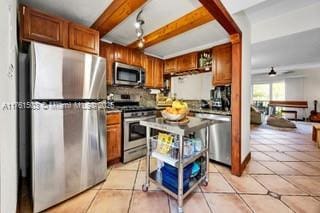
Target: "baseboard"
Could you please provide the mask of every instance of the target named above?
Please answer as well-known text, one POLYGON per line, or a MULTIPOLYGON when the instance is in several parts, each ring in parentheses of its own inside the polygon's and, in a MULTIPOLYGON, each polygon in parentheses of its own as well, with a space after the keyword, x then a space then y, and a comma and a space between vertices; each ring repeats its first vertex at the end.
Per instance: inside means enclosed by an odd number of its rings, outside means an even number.
POLYGON ((250 162, 251 158, 251 152, 249 152, 247 156, 245 158, 241 165, 241 174, 242 174, 246 167, 249 162, 250 162))
POLYGON ((107 166, 108 168, 113 165, 121 162, 121 158, 115 158, 117 159, 108 160, 107 162, 107 166))

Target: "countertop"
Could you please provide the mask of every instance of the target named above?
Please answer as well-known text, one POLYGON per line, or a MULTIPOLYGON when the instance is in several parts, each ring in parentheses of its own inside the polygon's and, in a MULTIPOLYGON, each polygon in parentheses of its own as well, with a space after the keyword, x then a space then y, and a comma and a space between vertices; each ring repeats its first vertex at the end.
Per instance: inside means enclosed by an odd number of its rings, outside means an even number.
POLYGON ((193 132, 207 127, 216 122, 217 121, 204 119, 193 117, 188 117, 189 121, 187 124, 183 125, 171 124, 166 122, 165 119, 161 117, 162 118, 153 118, 145 120, 140 121, 140 124, 147 127, 151 127, 151 128, 160 130, 168 132, 175 134, 184 135, 186 135, 193 132))
POLYGON ((107 114, 114 113, 121 113, 121 110, 115 109, 107 109, 106 112, 107 114))
MULTIPOLYGON (((220 115, 231 116, 231 112, 229 111, 224 111, 209 109, 193 108, 189 108, 190 112, 196 113, 200 113, 213 114, 220 115)), ((121 110, 115 109, 108 109, 107 108, 106 113, 117 113, 121 112, 121 110)), ((167 107, 162 107, 156 106, 155 109, 158 110, 162 110, 166 108, 167 107)))
MULTIPOLYGON (((189 108, 190 112, 197 113, 202 113, 211 114, 222 115, 231 116, 231 112, 229 111, 224 111, 209 109, 193 108, 189 108)), ((157 107, 159 106, 155 107, 157 111, 158 110, 162 110, 166 108, 167 107, 157 107)))

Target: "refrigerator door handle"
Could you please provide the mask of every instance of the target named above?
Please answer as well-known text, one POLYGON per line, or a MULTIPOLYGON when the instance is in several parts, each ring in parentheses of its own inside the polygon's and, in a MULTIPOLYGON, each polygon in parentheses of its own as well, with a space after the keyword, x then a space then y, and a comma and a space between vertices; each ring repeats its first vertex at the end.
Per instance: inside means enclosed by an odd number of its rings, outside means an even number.
MULTIPOLYGON (((104 149, 103 145, 105 144, 104 141, 106 141, 104 137, 100 134, 98 132, 99 138, 98 142, 97 146, 98 144, 99 159, 104 158, 104 156, 105 156, 103 151, 104 149)), ((105 110, 99 110, 98 112, 97 110, 98 119, 104 117, 105 113, 105 110)), ((99 125, 101 129, 99 129, 99 132, 103 132, 104 134, 106 132, 105 125, 99 125)), ((106 145, 107 147, 107 144, 106 145)))

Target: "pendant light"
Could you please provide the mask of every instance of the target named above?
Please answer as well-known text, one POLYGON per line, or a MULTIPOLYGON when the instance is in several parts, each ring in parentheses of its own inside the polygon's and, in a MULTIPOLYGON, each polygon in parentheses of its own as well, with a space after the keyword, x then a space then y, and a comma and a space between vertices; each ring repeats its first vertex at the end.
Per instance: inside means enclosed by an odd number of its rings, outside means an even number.
POLYGON ((274 69, 274 67, 271 67, 271 69, 269 73, 268 72, 269 77, 273 77, 277 75, 277 74, 274 69))

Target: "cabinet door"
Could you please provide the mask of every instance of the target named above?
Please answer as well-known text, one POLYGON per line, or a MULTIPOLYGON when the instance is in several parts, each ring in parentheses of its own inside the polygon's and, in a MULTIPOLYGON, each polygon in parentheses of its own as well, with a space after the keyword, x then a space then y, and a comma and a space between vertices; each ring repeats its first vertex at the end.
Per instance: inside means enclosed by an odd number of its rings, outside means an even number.
POLYGON ((169 59, 165 60, 164 71, 165 74, 168 74, 173 73, 177 71, 177 58, 171 58, 173 59, 169 59))
POLYGON ((112 44, 104 43, 106 42, 101 42, 100 45, 100 55, 101 57, 105 57, 107 62, 106 71, 107 85, 112 85, 113 83, 113 72, 114 54, 114 49, 112 44))
POLYGON ((86 52, 94 54, 99 54, 99 32, 95 30, 76 24, 70 22, 69 27, 69 48, 72 49, 86 52))
POLYGON ((144 56, 144 60, 145 64, 144 62, 145 74, 146 74, 145 79, 145 87, 149 88, 153 88, 154 79, 153 81, 154 75, 154 58, 149 56, 144 56))
POLYGON ((197 53, 192 53, 188 54, 178 57, 177 62, 177 66, 178 66, 177 70, 180 72, 182 72, 196 69, 197 67, 197 53))
POLYGON ((131 50, 131 59, 130 64, 137 66, 142 66, 142 53, 138 50, 131 50))
POLYGON ((154 58, 154 63, 153 68, 154 66, 153 79, 153 87, 156 88, 163 88, 163 82, 164 84, 163 75, 164 65, 162 60, 160 59, 154 58))
POLYGON ((230 84, 232 80, 232 48, 231 44, 226 44, 213 48, 213 86, 230 84))
POLYGON ((117 125, 108 125, 107 128, 106 133, 107 137, 106 145, 107 143, 107 161, 114 160, 121 157, 121 125, 119 124, 115 124, 117 125))
POLYGON ((130 63, 129 58, 131 57, 131 53, 130 53, 128 48, 118 45, 114 45, 114 59, 116 62, 120 62, 128 64, 130 63))
POLYGON ((22 40, 32 41, 32 40, 54 45, 64 47, 68 46, 67 39, 68 41, 68 23, 66 20, 56 17, 48 15, 36 10, 34 10, 25 6, 21 6, 20 9, 21 18, 20 27, 20 36, 22 40))

